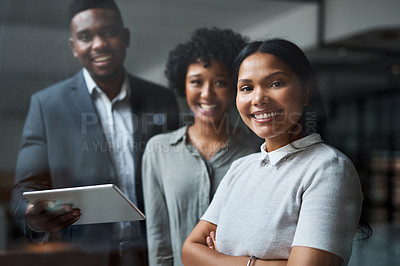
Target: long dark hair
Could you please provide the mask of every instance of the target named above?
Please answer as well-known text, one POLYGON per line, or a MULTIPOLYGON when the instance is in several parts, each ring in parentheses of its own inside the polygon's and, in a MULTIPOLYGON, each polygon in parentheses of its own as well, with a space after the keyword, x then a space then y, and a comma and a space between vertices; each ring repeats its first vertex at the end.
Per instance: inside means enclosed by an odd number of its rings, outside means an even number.
MULTIPOLYGON (((297 125, 302 132, 302 133, 307 135, 316 132, 317 132, 323 135, 327 118, 321 95, 318 88, 313 69, 309 61, 301 49, 295 44, 287 40, 279 38, 275 38, 262 41, 255 41, 248 44, 240 51, 235 60, 233 66, 233 72, 235 85, 237 86, 238 75, 240 66, 244 60, 251 55, 257 53, 261 53, 272 54, 281 60, 299 77, 303 89, 309 88, 309 96, 308 105, 303 107, 303 111, 297 125)), ((360 234, 359 238, 364 244, 372 235, 372 229, 367 220, 364 205, 363 206, 359 224, 358 231, 360 234)))

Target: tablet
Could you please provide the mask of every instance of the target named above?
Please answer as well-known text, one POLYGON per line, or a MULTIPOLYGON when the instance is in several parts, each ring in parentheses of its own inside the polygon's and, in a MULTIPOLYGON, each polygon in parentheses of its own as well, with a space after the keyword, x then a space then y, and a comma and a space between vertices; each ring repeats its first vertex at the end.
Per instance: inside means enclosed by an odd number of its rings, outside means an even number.
POLYGON ((145 216, 114 184, 105 184, 103 185, 98 185, 66 188, 45 190, 24 192, 23 194, 26 199, 33 203, 44 201, 53 201, 57 204, 70 204, 75 208, 79 208, 81 211, 81 216, 79 220, 74 223, 74 225, 87 224, 108 223, 112 222, 145 220, 145 216))

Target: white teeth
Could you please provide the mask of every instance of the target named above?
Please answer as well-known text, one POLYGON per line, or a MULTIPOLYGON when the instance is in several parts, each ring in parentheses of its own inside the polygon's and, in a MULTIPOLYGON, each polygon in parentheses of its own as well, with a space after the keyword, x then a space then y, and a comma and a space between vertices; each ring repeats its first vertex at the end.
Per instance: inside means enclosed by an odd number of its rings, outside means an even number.
POLYGON ((279 114, 279 112, 273 112, 269 113, 266 113, 254 115, 255 118, 258 119, 266 119, 272 117, 273 117, 279 114))
POLYGON ((100 56, 102 57, 98 57, 94 58, 95 63, 96 62, 100 62, 105 61, 111 58, 111 56, 100 56))
POLYGON ((206 111, 210 111, 214 109, 217 105, 217 104, 212 105, 200 104, 201 108, 206 111))

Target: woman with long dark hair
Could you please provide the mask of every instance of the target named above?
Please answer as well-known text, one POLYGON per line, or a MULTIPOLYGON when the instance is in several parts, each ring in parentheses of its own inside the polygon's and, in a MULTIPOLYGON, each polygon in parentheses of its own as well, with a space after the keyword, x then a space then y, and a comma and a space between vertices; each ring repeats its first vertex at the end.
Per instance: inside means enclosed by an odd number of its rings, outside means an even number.
POLYGON ((312 67, 303 52, 292 42, 280 38, 249 43, 239 54, 234 64, 234 74, 237 87, 236 104, 241 117, 252 131, 265 140, 260 153, 250 155, 235 161, 221 182, 210 206, 184 244, 181 258, 185 265, 293 265, 297 266, 346 265, 351 255, 353 239, 358 227, 369 229, 368 224, 359 224, 362 208, 363 196, 358 175, 351 161, 342 153, 333 147, 323 142, 319 133, 319 122, 323 115, 322 101, 317 88, 312 67))

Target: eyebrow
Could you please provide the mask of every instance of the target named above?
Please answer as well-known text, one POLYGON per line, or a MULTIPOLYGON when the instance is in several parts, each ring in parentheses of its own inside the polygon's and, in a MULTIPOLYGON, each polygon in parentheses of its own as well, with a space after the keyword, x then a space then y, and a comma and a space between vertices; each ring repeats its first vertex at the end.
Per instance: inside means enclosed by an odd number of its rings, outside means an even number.
POLYGON ((76 30, 75 35, 85 34, 86 33, 90 32, 90 30, 84 29, 83 30, 77 31, 76 30))
MULTIPOLYGON (((114 29, 118 29, 120 27, 116 24, 107 24, 109 25, 102 26, 101 29, 102 30, 114 29)), ((77 30, 75 33, 76 35, 84 33, 92 32, 92 30, 87 28, 82 28, 84 29, 77 30)))
MULTIPOLYGON (((282 71, 278 71, 273 73, 272 73, 263 78, 265 80, 269 79, 277 75, 284 75, 288 77, 290 76, 286 73, 282 71)), ((239 78, 238 83, 241 82, 250 82, 253 80, 249 79, 240 79, 239 78)))

